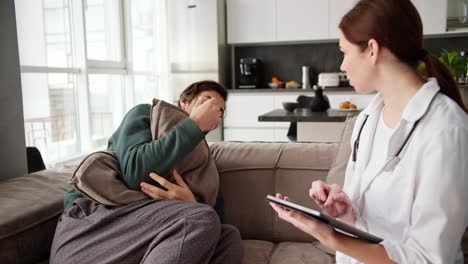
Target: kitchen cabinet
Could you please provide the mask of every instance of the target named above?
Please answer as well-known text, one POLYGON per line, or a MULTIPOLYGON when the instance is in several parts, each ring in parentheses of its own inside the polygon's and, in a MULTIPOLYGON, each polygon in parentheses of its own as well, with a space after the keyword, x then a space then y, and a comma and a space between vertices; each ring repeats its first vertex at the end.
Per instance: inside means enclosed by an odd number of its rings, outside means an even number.
POLYGON ((328 14, 329 7, 328 0, 277 0, 276 3, 277 13, 276 18, 277 36, 276 41, 295 41, 317 39, 328 39, 328 14))
POLYGON ((271 42, 276 40, 276 0, 226 0, 227 10, 227 37, 228 43, 248 43, 271 42))
POLYGON ((226 111, 226 115, 224 119, 224 141, 257 141, 280 142, 288 142, 287 134, 289 127, 289 122, 258 122, 258 116, 268 112, 274 109, 282 108, 282 102, 290 101, 295 102, 299 93, 289 94, 285 95, 258 93, 250 94, 230 94, 227 102, 226 111))
MULTIPOLYGON (((270 111, 275 108, 279 108, 275 102, 275 95, 271 94, 258 93, 250 94, 230 94, 226 106, 226 115, 224 119, 224 141, 286 141, 287 126, 280 127, 281 133, 284 132, 284 137, 277 131, 276 124, 272 122, 268 123, 264 122, 258 122, 258 116, 270 111)), ((296 94, 293 100, 294 101, 297 96, 296 94)))
MULTIPOLYGON (((273 42, 306 41, 335 39, 339 37, 338 25, 342 17, 359 1, 357 0, 234 0, 227 0, 227 20, 228 44, 258 43, 273 42)), ((416 7, 421 17, 423 24, 424 35, 441 34, 447 33, 448 0, 411 0, 416 7)))
POLYGON ((328 33, 329 31, 328 37, 331 39, 338 39, 339 37, 339 31, 338 27, 340 22, 342 18, 347 12, 353 8, 358 1, 359 0, 329 0, 329 14, 328 33))
POLYGON ((446 33, 447 21, 447 13, 448 0, 412 0, 420 15, 423 25, 423 35, 437 34, 441 34, 446 33))

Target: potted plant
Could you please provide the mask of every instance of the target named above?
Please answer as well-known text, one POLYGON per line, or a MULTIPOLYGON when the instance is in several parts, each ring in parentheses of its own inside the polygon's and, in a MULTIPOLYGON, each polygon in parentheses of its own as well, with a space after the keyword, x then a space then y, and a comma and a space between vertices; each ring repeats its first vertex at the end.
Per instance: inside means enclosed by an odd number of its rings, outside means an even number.
MULTIPOLYGON (((454 76, 454 77, 457 82, 457 78, 463 78, 462 83, 465 83, 464 78, 467 72, 467 67, 468 59, 463 56, 459 52, 455 51, 450 52, 444 49, 441 54, 442 55, 438 58, 447 66, 454 76)), ((460 83, 460 80, 458 80, 458 83, 460 83)))

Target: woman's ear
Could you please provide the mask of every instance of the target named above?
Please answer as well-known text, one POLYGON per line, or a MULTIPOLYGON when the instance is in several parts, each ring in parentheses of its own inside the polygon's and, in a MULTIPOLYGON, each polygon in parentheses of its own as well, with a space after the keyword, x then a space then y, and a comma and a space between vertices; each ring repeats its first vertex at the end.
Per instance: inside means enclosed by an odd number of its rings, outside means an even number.
POLYGON ((378 42, 374 39, 370 39, 368 42, 369 55, 373 65, 377 63, 380 56, 380 46, 378 42))

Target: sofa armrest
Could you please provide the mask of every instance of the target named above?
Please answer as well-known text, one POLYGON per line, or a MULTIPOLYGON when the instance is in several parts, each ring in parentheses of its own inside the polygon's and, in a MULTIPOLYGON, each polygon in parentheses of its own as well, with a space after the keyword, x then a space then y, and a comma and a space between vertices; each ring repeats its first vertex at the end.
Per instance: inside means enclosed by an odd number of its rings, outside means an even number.
POLYGON ((72 188, 68 183, 74 168, 71 167, 67 168, 59 168, 37 172, 32 174, 0 182, 0 211, 2 215, 0 219, 0 259, 2 259, 2 263, 34 263, 48 258, 53 237, 58 217, 63 212, 63 195, 72 188))

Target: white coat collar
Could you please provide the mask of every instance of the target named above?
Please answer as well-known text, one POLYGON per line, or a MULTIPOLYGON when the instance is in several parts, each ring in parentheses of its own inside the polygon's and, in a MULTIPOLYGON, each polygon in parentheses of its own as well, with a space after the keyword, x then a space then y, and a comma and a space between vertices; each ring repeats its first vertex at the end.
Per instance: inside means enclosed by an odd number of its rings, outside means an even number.
POLYGON ((429 78, 428 81, 421 88, 411 99, 405 108, 402 115, 402 119, 403 119, 411 123, 413 123, 420 119, 428 110, 429 106, 431 102, 438 92, 440 88, 436 79, 434 78, 429 78))
MULTIPOLYGON (((404 110, 402 114, 402 119, 406 120, 409 123, 413 123, 418 120, 426 113, 431 102, 433 98, 437 93, 440 89, 437 80, 434 78, 429 78, 428 80, 414 96, 410 100, 404 110)), ((376 114, 380 116, 383 106, 383 100, 382 96, 379 92, 372 100, 366 109, 363 110, 363 114, 371 116, 376 114)))
POLYGON ((383 99, 381 95, 377 94, 370 103, 368 107, 362 113, 369 116, 361 137, 361 146, 359 150, 357 163, 355 169, 361 174, 365 171, 365 175, 362 180, 363 182, 360 189, 356 188, 354 193, 351 193, 352 200, 357 201, 361 200, 362 196, 376 176, 383 170, 386 165, 402 145, 415 122, 421 118, 427 112, 432 100, 440 89, 435 78, 430 78, 428 82, 424 84, 418 92, 411 98, 402 115, 402 119, 391 138, 389 142, 389 148, 387 152, 387 159, 385 163, 379 164, 373 164, 367 170, 368 162, 370 157, 374 135, 383 106, 383 99))

